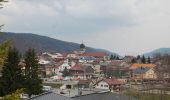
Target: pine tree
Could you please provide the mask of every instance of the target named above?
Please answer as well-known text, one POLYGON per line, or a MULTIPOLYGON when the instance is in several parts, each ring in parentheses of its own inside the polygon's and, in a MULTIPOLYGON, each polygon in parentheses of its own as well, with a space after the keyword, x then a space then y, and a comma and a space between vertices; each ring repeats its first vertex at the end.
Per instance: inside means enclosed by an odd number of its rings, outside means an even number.
POLYGON ((17 89, 21 89, 23 86, 23 82, 24 80, 22 72, 21 67, 19 64, 20 60, 20 56, 18 51, 14 48, 10 48, 8 52, 7 59, 6 57, 5 61, 2 71, 2 77, 0 79, 0 96, 3 96, 11 93, 16 91, 17 89))
POLYGON ((146 63, 146 59, 144 55, 143 55, 141 59, 141 61, 144 65, 146 63))
POLYGON ((147 62, 149 65, 151 62, 151 61, 150 57, 148 57, 147 62))
POLYGON ((65 67, 63 71, 62 72, 63 75, 61 76, 65 77, 70 75, 69 70, 65 67))
POLYGON ((42 93, 42 81, 38 76, 38 59, 36 55, 36 51, 35 53, 34 49, 29 49, 25 54, 25 65, 26 63, 25 68, 25 89, 26 87, 25 92, 31 97, 32 94, 36 95, 42 93))
POLYGON ((120 60, 118 55, 116 58, 116 60, 120 60))
POLYGON ((139 54, 137 57, 137 60, 141 60, 139 59, 141 58, 139 54))
POLYGON ((111 54, 110 59, 110 60, 114 60, 116 58, 112 55, 114 54, 111 54))
POLYGON ((3 65, 4 63, 4 61, 8 53, 9 47, 10 49, 10 44, 11 44, 9 40, 8 40, 4 41, 4 42, 0 44, 0 65, 3 65))

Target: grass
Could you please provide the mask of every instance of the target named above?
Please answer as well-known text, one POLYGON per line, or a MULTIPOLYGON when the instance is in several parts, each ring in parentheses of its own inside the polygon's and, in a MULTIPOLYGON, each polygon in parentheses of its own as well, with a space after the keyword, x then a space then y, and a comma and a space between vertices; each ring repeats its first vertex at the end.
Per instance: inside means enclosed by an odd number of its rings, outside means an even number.
MULTIPOLYGON (((145 93, 139 92, 138 92, 130 90, 126 90, 128 91, 125 91, 125 94, 129 96, 137 99, 138 100, 170 100, 170 95, 164 94, 160 95, 162 94, 145 93)), ((129 100, 130 100, 130 99, 129 98, 129 100)))

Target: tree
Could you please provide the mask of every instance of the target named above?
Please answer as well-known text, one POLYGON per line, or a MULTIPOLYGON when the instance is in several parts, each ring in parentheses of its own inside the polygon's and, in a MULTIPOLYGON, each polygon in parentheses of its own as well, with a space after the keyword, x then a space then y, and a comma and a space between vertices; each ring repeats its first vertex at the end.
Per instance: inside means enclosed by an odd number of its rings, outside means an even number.
POLYGON ((115 58, 116 57, 112 54, 111 53, 110 60, 114 60, 115 58))
POLYGON ((26 51, 25 56, 25 91, 29 96, 30 98, 32 94, 37 95, 41 93, 42 93, 42 81, 38 76, 38 65, 39 67, 38 63, 38 59, 36 55, 36 53, 34 49, 28 49, 28 51, 26 51))
MULTIPOLYGON (((1 43, 0 44, 0 70, 1 72, 1 68, 4 62, 4 58, 7 56, 8 50, 10 46, 10 42, 11 41, 7 40, 1 43)), ((0 0, 0 8, 2 8, 2 2, 8 2, 5 0, 0 0)), ((1 29, 1 28, 5 25, 0 25, 0 31, 1 29)), ((1 31, 0 33, 2 33, 1 31)))
POLYGON ((131 61, 131 63, 137 63, 136 58, 133 58, 131 61))
POLYGON ((63 75, 61 76, 65 77, 70 75, 69 70, 65 67, 63 71, 62 72, 63 75))
POLYGON ((4 42, 0 44, 0 65, 3 65, 4 64, 4 60, 6 57, 8 53, 9 47, 10 49, 10 43, 11 45, 10 41, 7 40, 5 41, 4 42))
POLYGON ((149 65, 151 62, 151 60, 149 56, 148 55, 147 62, 149 65))
POLYGON ((144 55, 143 55, 141 59, 141 61, 144 65, 146 63, 146 59, 144 55))
POLYGON ((20 100, 20 95, 23 91, 23 89, 19 89, 14 92, 14 93, 6 95, 7 96, 2 97, 2 100, 20 100))
POLYGON ((0 79, 0 96, 3 96, 11 93, 23 87, 23 83, 24 79, 22 73, 21 66, 19 64, 20 60, 20 56, 18 51, 16 51, 18 50, 14 48, 10 48, 8 52, 7 59, 6 57, 5 61, 2 71, 2 77, 0 79))
POLYGON ((116 58, 116 60, 120 60, 118 55, 116 58))
POLYGON ((139 54, 137 57, 137 60, 141 60, 139 59, 141 58, 139 54))

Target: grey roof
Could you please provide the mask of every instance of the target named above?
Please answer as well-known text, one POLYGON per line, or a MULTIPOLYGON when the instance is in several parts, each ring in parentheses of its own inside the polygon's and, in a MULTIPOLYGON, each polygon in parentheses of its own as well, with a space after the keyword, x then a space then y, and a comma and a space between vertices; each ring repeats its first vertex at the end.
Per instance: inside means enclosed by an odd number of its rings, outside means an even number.
POLYGON ((85 60, 95 60, 96 58, 92 56, 79 56, 78 59, 85 60))
POLYGON ((144 73, 148 71, 149 70, 151 69, 147 67, 139 67, 135 69, 134 69, 133 73, 136 74, 144 73))
POLYGON ((28 100, 74 100, 72 99, 71 98, 59 95, 56 94, 52 92, 51 92, 41 95, 38 96, 30 99, 28 100))
MULTIPOLYGON (((97 93, 83 96, 78 97, 74 97, 73 100, 129 100, 129 97, 126 96, 121 94, 107 92, 105 93, 97 93)), ((130 100, 134 100, 136 99, 132 99, 130 100)))
MULTIPOLYGON (((121 94, 107 92, 105 93, 97 93, 81 96, 73 97, 71 98, 58 95, 54 93, 49 93, 39 96, 35 97, 29 100, 129 100, 129 97, 126 96, 121 94)), ((130 99, 133 100, 137 100, 135 99, 130 99)))

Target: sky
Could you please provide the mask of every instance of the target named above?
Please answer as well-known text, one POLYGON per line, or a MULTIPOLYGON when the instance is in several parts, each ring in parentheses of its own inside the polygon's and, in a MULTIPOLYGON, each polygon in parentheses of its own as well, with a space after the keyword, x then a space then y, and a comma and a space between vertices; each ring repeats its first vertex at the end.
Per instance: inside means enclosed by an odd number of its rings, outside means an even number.
POLYGON ((170 47, 170 0, 9 0, 9 2, 4 4, 4 8, 0 10, 0 23, 6 25, 3 27, 3 31, 10 32, 28 33, 32 33, 47 36, 58 39, 73 42, 79 43, 83 43, 87 46, 106 49, 117 53, 121 55, 133 55, 142 54, 153 50, 159 48, 170 47))

